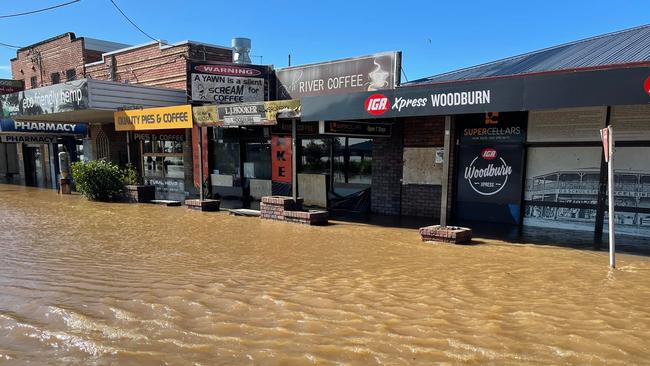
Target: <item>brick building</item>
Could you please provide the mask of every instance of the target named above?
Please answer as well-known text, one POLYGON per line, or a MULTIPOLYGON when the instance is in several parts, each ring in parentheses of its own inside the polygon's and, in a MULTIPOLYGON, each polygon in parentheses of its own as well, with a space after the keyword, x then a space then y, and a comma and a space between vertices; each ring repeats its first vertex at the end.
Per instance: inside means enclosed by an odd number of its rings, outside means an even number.
MULTIPOLYGON (((101 93, 129 93, 130 97, 120 104, 113 98, 107 97, 100 113, 80 112, 60 114, 58 118, 51 114, 29 116, 33 120, 64 121, 90 124, 89 133, 83 140, 76 139, 77 146, 72 151, 73 155, 83 155, 85 159, 106 158, 124 165, 132 157, 137 168, 143 169, 140 142, 132 143, 128 152, 126 133, 116 133, 113 125, 112 114, 103 112, 108 109, 129 108, 142 108, 186 103, 187 69, 189 60, 230 62, 232 58, 232 48, 185 40, 171 44, 163 42, 152 42, 135 46, 78 36, 69 32, 19 49, 11 62, 13 78, 23 81, 26 89, 44 88, 41 94, 55 90, 56 85, 70 82, 91 84, 106 89, 101 93), (113 84, 93 82, 96 81, 109 81, 113 84), (167 90, 176 90, 171 95, 167 90)), ((186 187, 192 188, 192 171, 191 130, 174 131, 182 137, 182 154, 185 169, 186 187)), ((56 146, 43 145, 36 155, 49 157, 50 163, 42 159, 36 164, 49 165, 45 175, 54 177, 56 146)), ((20 153, 23 149, 22 144, 16 144, 19 162, 25 159, 20 153)), ((54 186, 55 179, 51 178, 47 186, 54 186)), ((19 182, 26 184, 24 177, 19 182)), ((4 118, 10 117, 5 113, 4 118)))

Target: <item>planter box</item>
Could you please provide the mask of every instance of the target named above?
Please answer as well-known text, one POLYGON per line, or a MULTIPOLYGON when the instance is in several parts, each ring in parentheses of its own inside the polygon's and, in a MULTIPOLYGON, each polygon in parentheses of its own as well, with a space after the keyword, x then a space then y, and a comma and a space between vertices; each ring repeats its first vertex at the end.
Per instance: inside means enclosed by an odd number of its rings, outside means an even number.
POLYGON ((262 219, 280 221, 310 225, 323 225, 328 223, 328 212, 319 210, 302 210, 303 199, 298 197, 295 203, 291 197, 283 196, 267 196, 262 198, 260 206, 260 216, 262 219))
POLYGON ((152 185, 126 185, 124 194, 125 198, 128 202, 137 203, 147 203, 155 199, 155 193, 156 187, 152 185))
POLYGON ((445 227, 438 225, 424 227, 419 229, 422 241, 427 242, 442 242, 458 244, 470 242, 472 238, 472 230, 468 228, 452 226, 447 226, 445 227))
POLYGON ((201 200, 199 199, 190 199, 185 201, 186 208, 202 211, 210 212, 219 211, 220 207, 220 200, 208 199, 201 200))

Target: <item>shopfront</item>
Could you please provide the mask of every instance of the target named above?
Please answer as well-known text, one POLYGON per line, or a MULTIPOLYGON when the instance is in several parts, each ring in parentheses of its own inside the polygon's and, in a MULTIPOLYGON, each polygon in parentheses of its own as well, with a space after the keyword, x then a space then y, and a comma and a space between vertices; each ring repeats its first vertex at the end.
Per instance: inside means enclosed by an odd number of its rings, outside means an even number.
MULTIPOLYGON (((177 90, 151 87, 90 79, 80 79, 72 81, 8 94, 0 95, 0 105, 2 109, 2 118, 15 122, 22 133, 28 126, 34 134, 41 125, 47 129, 38 133, 81 136, 77 132, 70 133, 69 126, 84 126, 83 140, 66 138, 59 139, 53 148, 38 147, 31 145, 25 153, 28 157, 34 156, 33 163, 29 157, 27 165, 39 166, 44 160, 37 158, 47 155, 50 159, 65 147, 72 157, 78 159, 106 159, 124 165, 128 162, 129 152, 124 134, 115 133, 113 112, 122 109, 136 109, 172 105, 179 105, 185 103, 186 93, 182 90, 177 90), (59 128, 53 130, 47 128, 59 128)), ((56 170, 50 169, 50 178, 56 170)), ((35 181, 43 181, 38 176, 35 181)), ((23 154, 19 149, 18 154, 23 154)))
POLYGON ((84 159, 83 152, 83 140, 88 134, 88 125, 79 123, 67 123, 16 121, 3 118, 0 122, 0 174, 3 183, 21 184, 44 188, 57 188, 59 171, 58 153, 64 151, 68 152, 72 162, 84 159))
POLYGON ((393 131, 404 131, 399 152, 388 153, 394 146, 373 146, 373 161, 381 160, 385 172, 398 163, 404 169, 391 171, 400 178, 387 181, 383 189, 391 193, 383 200, 401 203, 401 210, 381 205, 373 199, 373 212, 393 215, 404 214, 405 195, 418 195, 405 184, 413 175, 407 171, 410 139, 407 131, 414 128, 415 122, 424 120, 420 133, 425 136, 435 129, 443 168, 437 200, 421 202, 422 211, 430 204, 439 206, 440 220, 447 223, 486 222, 521 227, 562 228, 600 232, 608 216, 606 210, 605 168, 598 130, 607 125, 613 126, 616 140, 616 219, 621 233, 639 236, 647 235, 648 217, 648 175, 650 164, 644 157, 648 157, 650 114, 650 96, 644 86, 650 76, 650 68, 638 67, 477 80, 425 86, 404 87, 393 90, 302 98, 302 121, 364 121, 374 123, 393 122, 393 131))
POLYGON ((299 111, 299 101, 295 100, 245 103, 216 106, 212 105, 193 107, 194 116, 197 126, 208 131, 209 141, 208 165, 209 179, 209 190, 213 196, 221 199, 223 207, 258 207, 262 196, 268 196, 286 190, 290 191, 291 173, 290 164, 278 169, 277 158, 285 162, 290 162, 291 146, 291 138, 283 135, 272 135, 271 128, 278 123, 278 113, 290 113, 297 118, 299 111), (277 157, 275 163, 273 157, 277 157))
POLYGON ((186 171, 191 168, 191 161, 186 161, 184 154, 186 148, 185 131, 192 128, 193 120, 191 106, 187 105, 166 107, 119 111, 114 114, 115 131, 123 132, 124 138, 130 144, 128 160, 140 173, 144 184, 156 186, 156 199, 184 201, 188 194, 185 188, 186 171))

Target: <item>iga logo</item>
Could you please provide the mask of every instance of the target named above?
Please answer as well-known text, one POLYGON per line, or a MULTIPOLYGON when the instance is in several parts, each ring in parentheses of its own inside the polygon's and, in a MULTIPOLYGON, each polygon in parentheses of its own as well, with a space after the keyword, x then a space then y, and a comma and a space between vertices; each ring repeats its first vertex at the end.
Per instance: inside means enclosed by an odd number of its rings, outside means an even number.
POLYGON ((492 160, 496 158, 497 157, 497 153, 495 149, 491 148, 486 148, 481 151, 481 157, 485 160, 492 160))
POLYGON ((649 96, 650 94, 650 75, 649 78, 648 76, 644 82, 644 90, 649 96))
POLYGON ((513 168, 501 157, 497 158, 497 151, 493 148, 485 148, 481 150, 480 155, 475 157, 468 166, 465 166, 464 173, 464 179, 477 194, 484 196, 489 196, 497 194, 506 186, 509 177, 513 172, 513 168))
POLYGON ((368 113, 372 115, 381 115, 385 113, 390 107, 390 103, 388 99, 385 95, 381 94, 373 94, 368 97, 365 102, 365 108, 368 113))

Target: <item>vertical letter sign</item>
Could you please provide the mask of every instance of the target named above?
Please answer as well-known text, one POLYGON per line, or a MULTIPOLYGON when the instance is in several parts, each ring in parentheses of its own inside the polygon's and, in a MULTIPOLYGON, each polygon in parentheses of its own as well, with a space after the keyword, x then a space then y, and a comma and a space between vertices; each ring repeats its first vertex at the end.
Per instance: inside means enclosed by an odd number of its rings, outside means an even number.
POLYGON ((287 183, 291 183, 292 171, 292 165, 291 161, 292 157, 291 138, 283 136, 273 135, 272 138, 272 181, 287 183))

